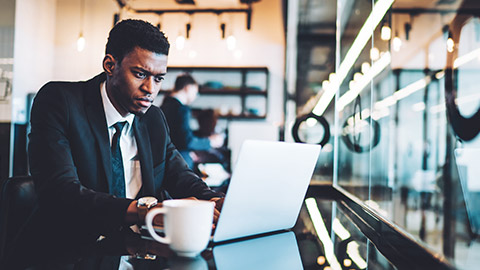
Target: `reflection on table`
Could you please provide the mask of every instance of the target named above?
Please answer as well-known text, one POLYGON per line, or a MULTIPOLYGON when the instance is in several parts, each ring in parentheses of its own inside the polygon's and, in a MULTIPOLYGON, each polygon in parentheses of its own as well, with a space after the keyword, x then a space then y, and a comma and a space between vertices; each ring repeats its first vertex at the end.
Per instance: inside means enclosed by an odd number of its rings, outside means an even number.
POLYGON ((388 269, 396 269, 375 248, 350 220, 344 215, 333 201, 316 198, 308 198, 303 206, 295 227, 286 232, 277 232, 211 246, 195 259, 179 258, 165 245, 146 239, 130 230, 125 230, 104 238, 94 240, 82 237, 78 232, 69 232, 68 228, 54 227, 48 228, 44 227, 34 228, 19 239, 15 245, 8 247, 8 255, 3 261, 0 269, 196 269, 345 269, 388 269))
POLYGON ((213 255, 217 269, 222 270, 231 269, 229 270, 258 269, 270 270, 293 269, 302 269, 302 264, 295 236, 293 232, 286 232, 282 233, 223 245, 213 247, 213 255))

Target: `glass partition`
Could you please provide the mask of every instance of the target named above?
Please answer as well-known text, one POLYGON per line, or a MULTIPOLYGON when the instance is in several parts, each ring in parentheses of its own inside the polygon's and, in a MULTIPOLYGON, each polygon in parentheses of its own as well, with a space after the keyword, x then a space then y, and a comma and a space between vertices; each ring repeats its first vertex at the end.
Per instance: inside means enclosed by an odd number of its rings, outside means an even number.
POLYGON ((477 239, 478 233, 477 189, 474 160, 479 158, 470 152, 479 149, 480 113, 480 97, 476 79, 480 70, 480 23, 479 14, 480 2, 471 0, 441 1, 351 1, 337 1, 337 37, 339 41, 336 74, 330 77, 329 84, 335 91, 334 106, 328 107, 324 114, 335 113, 335 125, 331 126, 335 142, 333 163, 335 186, 354 195, 375 211, 397 226, 404 229, 429 249, 444 255, 461 268, 475 260, 475 252, 480 252, 480 244, 477 239), (368 41, 361 43, 362 28, 367 28, 368 41))

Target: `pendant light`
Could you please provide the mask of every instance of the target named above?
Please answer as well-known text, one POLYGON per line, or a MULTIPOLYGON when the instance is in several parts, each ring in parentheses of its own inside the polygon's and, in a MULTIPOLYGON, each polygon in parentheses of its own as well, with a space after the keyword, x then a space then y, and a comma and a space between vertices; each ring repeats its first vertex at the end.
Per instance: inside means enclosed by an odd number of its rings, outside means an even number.
POLYGON ((83 30, 84 12, 84 0, 81 0, 80 3, 81 7, 80 5, 80 31, 79 36, 77 40, 77 50, 78 52, 82 52, 84 50, 86 43, 85 39, 83 35, 83 30))

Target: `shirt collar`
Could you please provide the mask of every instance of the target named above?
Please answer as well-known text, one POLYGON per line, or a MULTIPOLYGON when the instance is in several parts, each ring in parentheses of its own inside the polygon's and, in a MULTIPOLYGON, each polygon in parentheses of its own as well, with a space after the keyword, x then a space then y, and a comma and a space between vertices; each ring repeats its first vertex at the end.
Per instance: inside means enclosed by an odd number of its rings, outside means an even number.
POLYGON ((106 119, 107 123, 107 126, 110 127, 116 123, 118 122, 122 122, 126 121, 131 127, 134 119, 134 114, 130 113, 125 117, 122 116, 115 108, 111 102, 107 94, 106 89, 106 82, 102 82, 100 86, 101 93, 103 105, 105 112, 106 119))
POLYGON ((185 103, 186 98, 185 94, 182 92, 178 92, 176 93, 174 94, 176 95, 172 95, 173 98, 177 100, 180 104, 185 105, 186 101, 185 103))

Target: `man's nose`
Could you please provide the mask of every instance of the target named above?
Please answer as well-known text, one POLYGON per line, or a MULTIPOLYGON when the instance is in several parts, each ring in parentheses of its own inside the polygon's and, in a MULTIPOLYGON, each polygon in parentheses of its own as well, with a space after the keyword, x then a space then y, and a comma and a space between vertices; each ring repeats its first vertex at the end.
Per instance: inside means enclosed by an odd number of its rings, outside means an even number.
POLYGON ((152 94, 154 91, 154 77, 152 76, 148 76, 143 82, 141 86, 141 90, 148 93, 148 94, 152 94))

